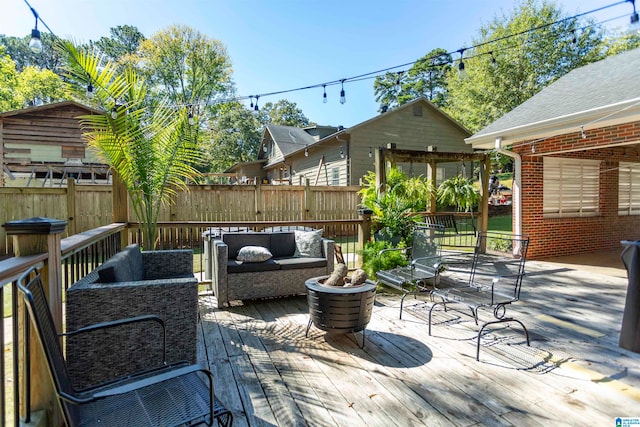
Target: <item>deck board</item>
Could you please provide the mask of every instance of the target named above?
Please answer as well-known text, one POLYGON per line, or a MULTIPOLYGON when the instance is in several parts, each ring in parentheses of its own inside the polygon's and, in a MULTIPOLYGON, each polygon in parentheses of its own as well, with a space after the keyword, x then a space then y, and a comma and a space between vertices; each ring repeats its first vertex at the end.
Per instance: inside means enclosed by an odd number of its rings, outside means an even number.
POLYGON ((436 313, 432 337, 427 328, 428 299, 407 299, 404 319, 398 319, 400 296, 384 291, 378 292, 371 322, 367 327, 365 349, 358 348, 351 335, 331 335, 312 326, 306 338, 308 311, 305 296, 250 302, 224 309, 215 308, 215 295, 200 295, 199 358, 214 372, 217 397, 234 412, 234 426, 476 426, 613 425, 614 417, 637 416, 640 405, 640 355, 617 347, 627 282, 622 278, 581 272, 533 262, 528 264, 521 301, 509 309, 510 314, 523 321, 530 332, 531 344, 528 348, 519 324, 498 325, 483 336, 480 361, 475 360, 477 326, 469 316, 453 311, 436 313))

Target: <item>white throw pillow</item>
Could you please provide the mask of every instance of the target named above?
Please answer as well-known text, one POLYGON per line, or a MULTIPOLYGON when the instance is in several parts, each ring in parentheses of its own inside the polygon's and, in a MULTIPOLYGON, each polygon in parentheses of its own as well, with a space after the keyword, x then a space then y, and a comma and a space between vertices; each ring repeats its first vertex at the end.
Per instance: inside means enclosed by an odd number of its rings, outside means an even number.
POLYGON ((299 231, 294 231, 295 235, 296 248, 294 256, 299 257, 307 257, 322 258, 322 250, 321 246, 322 242, 322 230, 310 231, 299 231))
POLYGON ((271 258, 272 256, 271 252, 267 248, 259 246, 246 246, 241 248, 236 258, 238 261, 247 262, 262 262, 267 260, 271 258))

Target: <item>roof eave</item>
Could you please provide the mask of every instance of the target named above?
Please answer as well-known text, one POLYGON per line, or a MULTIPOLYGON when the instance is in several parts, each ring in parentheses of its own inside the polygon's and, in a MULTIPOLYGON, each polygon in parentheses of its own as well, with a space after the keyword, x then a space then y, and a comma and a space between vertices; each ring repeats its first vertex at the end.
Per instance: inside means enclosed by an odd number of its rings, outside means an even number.
POLYGON ((496 138, 501 138, 503 143, 507 145, 522 141, 547 137, 597 128, 633 121, 640 120, 640 97, 626 101, 554 118, 496 131, 480 135, 475 135, 465 139, 465 144, 471 144, 473 149, 490 149, 494 148, 496 138))

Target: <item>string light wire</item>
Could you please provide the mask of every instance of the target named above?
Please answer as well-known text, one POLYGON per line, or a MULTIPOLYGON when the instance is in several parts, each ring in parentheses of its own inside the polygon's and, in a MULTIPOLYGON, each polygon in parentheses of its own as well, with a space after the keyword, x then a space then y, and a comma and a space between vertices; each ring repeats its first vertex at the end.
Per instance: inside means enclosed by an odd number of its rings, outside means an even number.
MULTIPOLYGON (((453 51, 428 57, 398 65, 393 66, 378 70, 340 79, 288 89, 263 93, 256 95, 238 96, 220 100, 205 105, 216 105, 231 102, 239 102, 256 98, 256 104, 254 108, 257 106, 257 100, 261 97, 267 97, 323 87, 339 85, 343 88, 345 83, 350 83, 373 79, 381 76, 388 72, 399 69, 415 65, 419 61, 435 60, 445 56, 450 56, 457 53, 471 51, 475 52, 478 48, 498 42, 534 32, 557 24, 572 20, 610 8, 631 2, 635 9, 635 0, 622 0, 617 2, 548 23, 479 43, 467 48, 458 49, 453 51)), ((494 49, 490 51, 475 53, 467 56, 463 59, 468 60, 480 56, 488 55, 492 58, 492 63, 496 63, 494 55, 497 51, 506 49, 494 49)), ((23 0, 27 6, 31 9, 35 16, 54 37, 58 38, 42 18, 27 0, 23 0)), ((628 15, 622 15, 576 29, 580 30, 622 18, 628 15)), ((449 62, 434 64, 429 69, 449 64, 449 62)), ((402 74, 406 70, 402 70, 397 72, 402 74)))

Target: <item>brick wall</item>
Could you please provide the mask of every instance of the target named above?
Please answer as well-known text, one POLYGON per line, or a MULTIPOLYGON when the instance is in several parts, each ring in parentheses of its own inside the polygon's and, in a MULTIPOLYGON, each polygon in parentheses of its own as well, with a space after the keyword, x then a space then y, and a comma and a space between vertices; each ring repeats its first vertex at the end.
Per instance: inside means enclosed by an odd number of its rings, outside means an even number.
POLYGON ((535 142, 535 152, 533 154, 531 141, 517 144, 512 150, 522 156, 522 217, 523 233, 530 235, 529 258, 533 259, 607 250, 621 249, 620 240, 640 240, 640 216, 619 216, 617 212, 618 202, 618 165, 620 161, 633 162, 640 162, 640 121, 626 124, 585 131, 586 138, 582 138, 581 132, 566 134, 535 142), (599 215, 594 217, 544 218, 542 212, 543 200, 543 152, 546 156, 601 160, 600 169, 599 215), (631 143, 631 145, 612 147, 606 145, 631 143))

